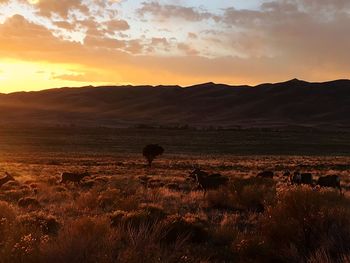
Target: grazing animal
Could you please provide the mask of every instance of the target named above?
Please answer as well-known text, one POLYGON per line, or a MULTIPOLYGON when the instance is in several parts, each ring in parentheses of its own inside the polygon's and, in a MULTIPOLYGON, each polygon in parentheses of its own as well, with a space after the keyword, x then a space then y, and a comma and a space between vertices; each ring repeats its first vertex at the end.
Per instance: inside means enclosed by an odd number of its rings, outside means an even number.
POLYGON ((265 171, 258 173, 257 177, 266 178, 273 178, 274 174, 274 172, 270 171, 265 171))
POLYGON ((222 175, 217 173, 215 174, 209 174, 206 172, 199 169, 195 169, 194 171, 190 172, 190 173, 189 177, 195 180, 197 184, 198 188, 202 189, 204 191, 204 195, 206 194, 207 190, 220 188, 218 187, 225 185, 226 185, 229 180, 228 177, 222 175))
POLYGON ((85 177, 89 176, 91 175, 87 172, 81 173, 73 173, 66 172, 62 173, 62 179, 60 183, 72 182, 76 183, 80 183, 81 180, 85 177))
POLYGON ((337 175, 326 175, 328 176, 323 176, 319 177, 318 182, 317 180, 317 185, 321 186, 322 187, 330 187, 337 188, 342 192, 341 186, 340 183, 340 177, 337 175))
POLYGON ((313 184, 313 177, 311 173, 306 173, 294 172, 294 174, 290 176, 290 180, 291 184, 295 184, 300 185, 302 184, 311 185, 313 184))
POLYGON ((1 178, 0 179, 0 187, 6 183, 10 181, 15 181, 14 177, 8 173, 6 171, 5 173, 5 177, 1 178))

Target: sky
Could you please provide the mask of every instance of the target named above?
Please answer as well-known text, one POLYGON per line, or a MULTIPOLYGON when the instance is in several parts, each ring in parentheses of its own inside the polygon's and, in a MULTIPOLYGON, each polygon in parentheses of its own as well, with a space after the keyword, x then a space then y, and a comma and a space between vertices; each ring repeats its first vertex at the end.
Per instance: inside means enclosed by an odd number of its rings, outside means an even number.
POLYGON ((207 82, 225 83, 235 85, 285 81, 294 78, 312 81, 322 81, 349 78, 350 68, 350 0, 344 0, 182 0, 0 0, 0 92, 28 91, 69 86, 102 85, 168 85, 173 84, 185 86, 207 82))

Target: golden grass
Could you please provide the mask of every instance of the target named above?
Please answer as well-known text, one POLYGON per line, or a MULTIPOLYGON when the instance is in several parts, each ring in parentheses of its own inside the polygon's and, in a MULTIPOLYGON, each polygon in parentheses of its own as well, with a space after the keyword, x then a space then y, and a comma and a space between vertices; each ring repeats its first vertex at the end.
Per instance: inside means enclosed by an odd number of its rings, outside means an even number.
POLYGON ((252 157, 224 156, 220 158, 198 158, 182 156, 156 160, 152 169, 146 168, 141 157, 128 156, 115 158, 80 157, 62 160, 52 158, 35 161, 32 157, 16 159, 1 163, 0 172, 7 171, 15 176, 16 182, 9 182, 0 187, 0 262, 191 262, 350 262, 350 201, 348 197, 349 172, 343 169, 349 158, 328 158, 312 157, 305 159, 298 157, 252 157), (342 197, 336 190, 289 186, 282 176, 272 180, 253 177, 260 170, 271 169, 281 176, 285 170, 299 169, 301 163, 308 165, 303 170, 318 175, 335 173, 341 176, 346 194, 342 197), (206 193, 192 190, 193 184, 186 178, 194 162, 210 172, 220 172, 230 178, 228 186, 206 193), (88 171, 93 175, 79 184, 59 184, 60 173, 65 171, 88 171), (139 176, 149 176, 157 185, 148 188, 140 183, 139 176))

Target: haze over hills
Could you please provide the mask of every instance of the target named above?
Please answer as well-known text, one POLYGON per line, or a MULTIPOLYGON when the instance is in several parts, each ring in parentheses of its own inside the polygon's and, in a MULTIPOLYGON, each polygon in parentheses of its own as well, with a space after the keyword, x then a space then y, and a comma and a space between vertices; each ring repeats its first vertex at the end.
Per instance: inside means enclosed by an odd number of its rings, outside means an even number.
POLYGON ((350 128, 350 80, 339 80, 321 83, 311 83, 295 79, 286 82, 271 84, 264 84, 253 87, 249 86, 232 86, 221 84, 207 83, 184 88, 177 86, 123 86, 119 87, 115 86, 52 89, 36 92, 19 92, 8 94, 0 94, 0 125, 66 125, 73 124, 77 125, 98 126, 127 127, 141 124, 152 125, 186 125, 202 127, 207 126, 238 127, 274 127, 297 126, 332 128, 350 128))

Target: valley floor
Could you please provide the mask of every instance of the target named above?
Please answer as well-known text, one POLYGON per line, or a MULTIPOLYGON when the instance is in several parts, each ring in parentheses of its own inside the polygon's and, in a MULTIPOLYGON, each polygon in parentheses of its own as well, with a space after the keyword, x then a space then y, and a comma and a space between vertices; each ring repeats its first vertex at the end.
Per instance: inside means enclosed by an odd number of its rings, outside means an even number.
POLYGON ((0 232, 5 238, 0 244, 1 262, 293 262, 333 262, 349 260, 350 208, 349 191, 349 157, 256 156, 210 155, 204 156, 182 155, 166 155, 156 160, 152 168, 148 168, 139 154, 83 156, 44 155, 28 154, 2 157, 0 173, 8 172, 16 179, 0 187, 0 232), (336 190, 290 186, 283 174, 286 170, 312 172, 315 178, 320 175, 337 174, 341 176, 345 195, 341 196, 336 190), (204 194, 196 190, 192 181, 188 180, 188 175, 194 166, 210 172, 218 172, 231 178, 228 186, 204 194), (83 179, 80 184, 60 184, 61 172, 89 172, 91 176, 83 179), (273 170, 277 176, 273 180, 255 178, 256 174, 263 170, 273 170), (141 184, 140 177, 150 177, 148 188, 141 184))
MULTIPOLYGON (((236 149, 235 155, 224 150, 218 153, 209 153, 219 139, 207 134, 200 141, 197 136, 191 141, 180 132, 180 139, 175 136, 175 131, 168 133, 161 131, 157 134, 158 141, 150 140, 152 132, 144 131, 143 136, 134 136, 136 131, 101 135, 100 130, 97 134, 86 133, 81 136, 71 131, 41 134, 37 131, 11 133, 2 131, 0 135, 0 231, 0 262, 217 262, 350 262, 350 156, 339 154, 348 150, 340 139, 315 146, 318 149, 327 149, 321 154, 288 154, 262 155, 239 151, 231 145, 239 145, 237 138, 225 149, 236 149), (340 175, 344 196, 334 189, 304 186, 292 186, 283 175, 286 171, 293 171, 312 172, 315 180, 320 176, 335 174, 340 175), (187 175, 196 167, 214 173, 220 173, 230 179, 227 185, 204 194, 187 175), (159 142, 167 149, 164 155, 155 160, 152 168, 147 167, 140 151, 146 142, 159 142), (62 172, 87 172, 91 175, 84 178, 80 184, 60 184, 62 172), (257 173, 266 170, 275 171, 274 179, 256 178, 257 173), (1 184, 1 179, 7 171, 15 179, 1 184), (338 145, 334 154, 326 154, 332 143, 338 145), (185 150, 180 151, 180 142, 185 150), (147 185, 143 184, 146 177, 148 181, 147 185)), ((254 141, 253 145, 269 145, 263 140, 254 141)), ((247 140, 240 144, 252 149, 247 140)), ((277 144, 284 145, 280 140, 274 140, 277 144)), ((224 143, 228 137, 222 137, 224 143)), ((307 144, 311 148, 312 141, 307 144)))

